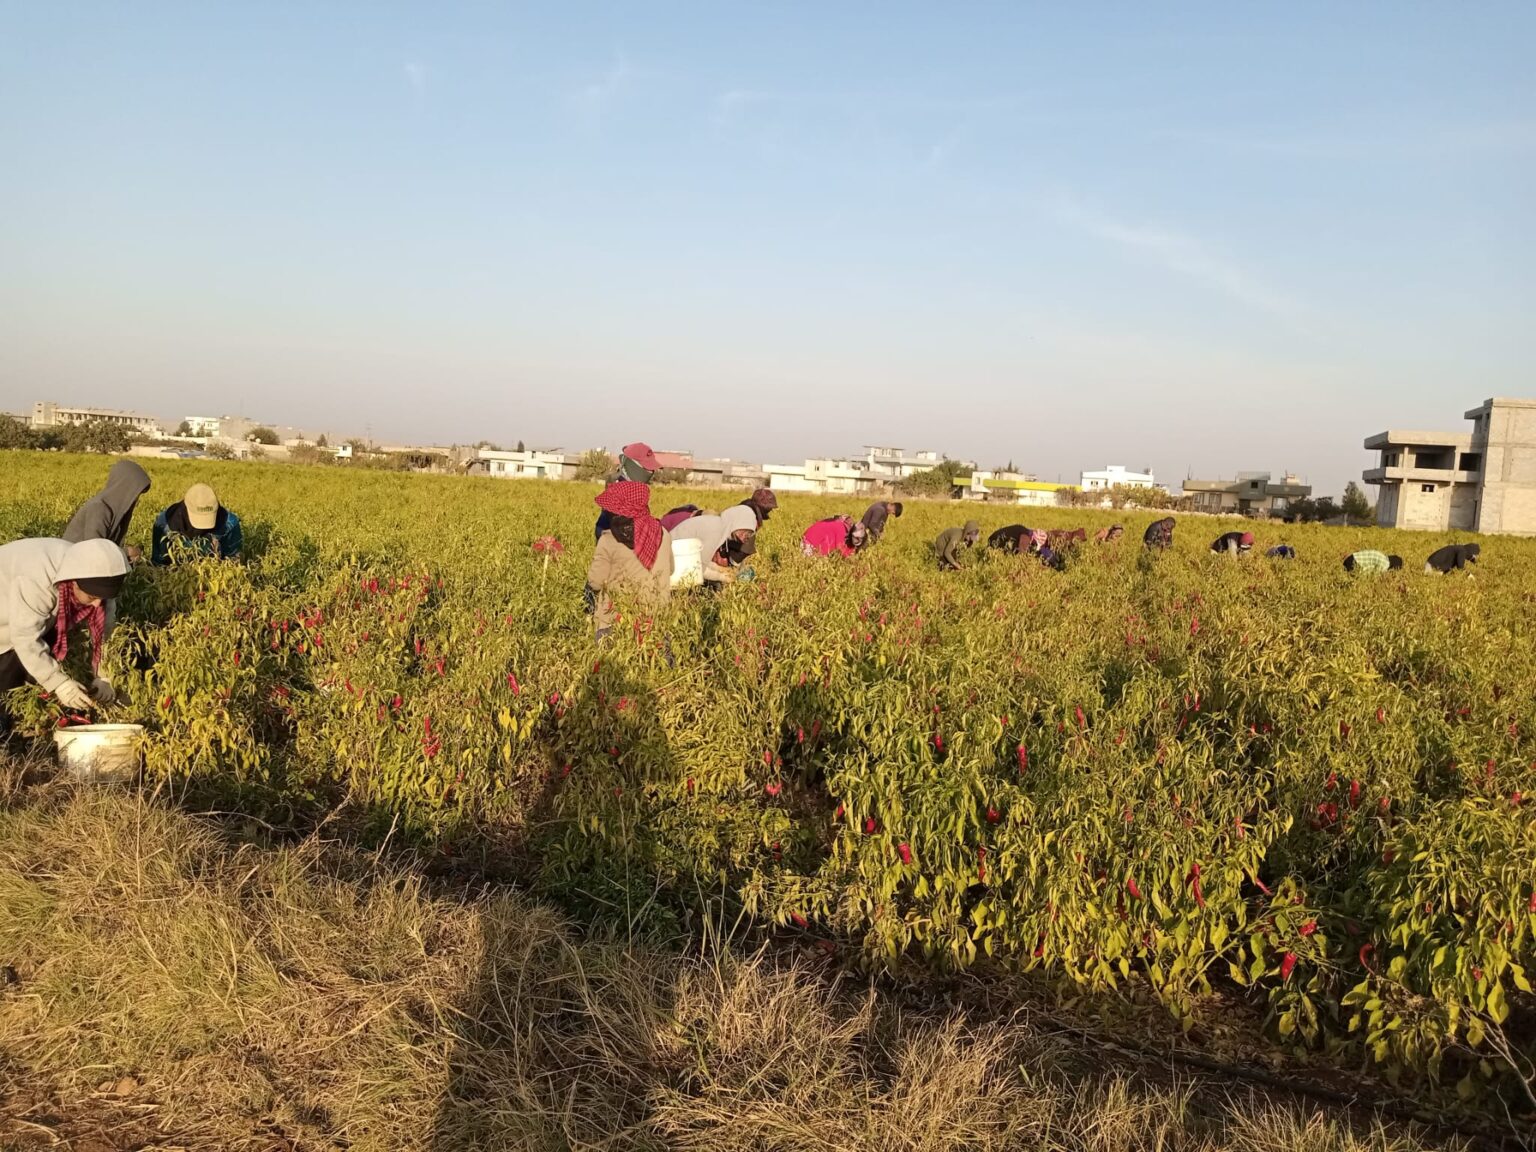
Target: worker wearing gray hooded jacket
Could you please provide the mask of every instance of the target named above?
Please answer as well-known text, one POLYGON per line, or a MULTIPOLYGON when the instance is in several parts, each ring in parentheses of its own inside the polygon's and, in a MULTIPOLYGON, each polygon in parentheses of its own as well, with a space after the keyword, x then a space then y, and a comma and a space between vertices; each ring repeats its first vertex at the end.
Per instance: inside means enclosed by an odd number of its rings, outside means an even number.
MULTIPOLYGON (((104 607, 119 594, 129 567, 122 549, 109 540, 97 539, 71 543, 58 539, 23 539, 0 547, 0 693, 32 681, 53 695, 68 709, 81 711, 116 698, 111 683, 96 674, 110 626, 104 607), (61 663, 67 656, 71 633, 80 623, 87 626, 91 642, 90 665, 94 680, 89 690, 71 678, 61 663)), ((0 703, 0 725, 4 725, 3 703, 0 703)))
POLYGON ((134 461, 123 459, 114 463, 109 471, 107 482, 101 491, 81 505, 72 516, 60 537, 67 542, 74 543, 94 539, 109 540, 120 546, 124 543, 137 502, 151 487, 150 478, 141 466, 134 461))

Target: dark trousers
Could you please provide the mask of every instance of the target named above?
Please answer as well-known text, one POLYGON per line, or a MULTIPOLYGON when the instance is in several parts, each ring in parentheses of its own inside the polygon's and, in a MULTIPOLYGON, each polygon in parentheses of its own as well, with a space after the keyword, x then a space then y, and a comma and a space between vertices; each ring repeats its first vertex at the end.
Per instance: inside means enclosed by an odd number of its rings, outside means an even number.
POLYGON ((15 651, 11 650, 0 654, 0 738, 7 736, 12 726, 12 718, 6 703, 5 693, 32 682, 31 676, 27 673, 15 651))

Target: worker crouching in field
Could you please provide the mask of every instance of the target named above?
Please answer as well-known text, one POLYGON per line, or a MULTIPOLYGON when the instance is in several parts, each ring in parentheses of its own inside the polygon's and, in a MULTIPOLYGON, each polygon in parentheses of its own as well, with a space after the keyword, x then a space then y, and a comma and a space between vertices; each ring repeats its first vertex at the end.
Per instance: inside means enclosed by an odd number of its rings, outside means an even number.
POLYGON ((1033 529, 1020 524, 1012 524, 998 529, 988 537, 987 548, 1011 554, 1026 553, 1040 553, 1048 544, 1048 535, 1045 531, 1033 529))
POLYGON ((706 583, 717 587, 737 580, 751 571, 743 567, 746 560, 755 553, 756 517, 752 509, 743 505, 735 505, 718 516, 706 514, 687 519, 670 532, 673 543, 686 540, 699 541, 703 567, 703 578, 706 583))
POLYGON ((1297 555, 1296 548, 1284 543, 1272 547, 1267 550, 1266 555, 1268 558, 1275 559, 1294 560, 1297 555))
POLYGON ((1361 550, 1344 557, 1343 566, 1347 572, 1374 574, 1391 570, 1399 570, 1403 568, 1403 562, 1400 556, 1386 554, 1377 550, 1361 550))
POLYGON ((890 517, 900 518, 903 512, 903 503, 880 501, 873 504, 867 509, 860 521, 867 533, 867 543, 871 546, 879 542, 886 527, 887 522, 890 517))
POLYGON ((1096 543, 1101 544, 1117 542, 1124 535, 1124 529, 1122 525, 1116 524, 1099 530, 1094 537, 1096 543))
POLYGON ((10 726, 3 693, 32 681, 55 696, 65 708, 79 712, 116 698, 110 681, 95 675, 112 625, 106 607, 118 596, 130 566, 122 549, 110 540, 95 539, 78 542, 42 538, 20 540, 0 547, 0 734, 10 726), (93 685, 89 690, 69 676, 61 663, 68 655, 71 630, 82 624, 88 628, 93 685))
MULTIPOLYGON (((61 536, 66 542, 75 543, 101 538, 123 547, 138 500, 151 488, 150 478, 139 464, 131 460, 118 460, 110 468, 107 481, 103 489, 80 506, 71 517, 61 536)), ((137 561, 140 553, 138 547, 130 546, 126 549, 130 560, 137 561)))
POLYGON ((839 555, 851 557, 864 546, 867 538, 867 530, 862 523, 856 523, 848 516, 837 516, 817 521, 808 527, 802 537, 802 553, 808 556, 820 556, 839 555))
POLYGON ((1222 554, 1237 557, 1246 555, 1252 550, 1254 543, 1254 535, 1250 532, 1240 532, 1233 531, 1224 534, 1212 542, 1210 549, 1211 553, 1222 554))
POLYGON ((600 642, 619 619, 613 600, 616 595, 632 596, 643 608, 654 609, 664 604, 670 595, 673 566, 670 536, 649 510, 650 488, 644 483, 620 480, 607 488, 594 500, 607 516, 609 527, 598 539, 586 579, 588 605, 595 619, 596 637, 600 642))
POLYGON ((1144 534, 1143 541, 1145 548, 1151 550, 1164 550, 1172 547, 1176 520, 1170 516, 1156 521, 1149 525, 1144 534))
POLYGON ((1469 565, 1475 564, 1480 553, 1480 545, 1476 543, 1462 545, 1448 545, 1437 550, 1428 557, 1424 571, 1428 574, 1444 574, 1465 569, 1469 565))
POLYGON ((168 566, 178 554, 224 559, 240 559, 243 551, 243 532, 238 516, 220 503, 213 489, 205 484, 195 484, 187 490, 183 500, 168 507, 159 514, 153 526, 151 560, 155 566, 168 566))
POLYGON ((961 548, 973 548, 980 536, 980 523, 971 519, 962 527, 952 527, 941 532, 934 542, 934 550, 939 571, 960 570, 961 548))

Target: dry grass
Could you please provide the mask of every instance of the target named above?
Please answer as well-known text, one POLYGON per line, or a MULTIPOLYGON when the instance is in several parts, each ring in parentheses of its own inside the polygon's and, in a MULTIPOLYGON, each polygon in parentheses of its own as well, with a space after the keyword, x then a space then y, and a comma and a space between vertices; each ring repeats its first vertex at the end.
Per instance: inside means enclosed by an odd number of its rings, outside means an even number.
POLYGON ((615 940, 583 938, 553 911, 516 896, 434 892, 413 874, 317 841, 277 849, 233 844, 208 824, 132 795, 51 791, 23 803, 9 786, 10 807, 0 814, 0 959, 18 978, 0 993, 0 1146, 108 1148, 158 1146, 235 1149, 675 1149, 882 1152, 1194 1150, 1201 1152, 1383 1152, 1446 1147, 1400 1130, 1348 1128, 1336 1118, 1199 1084, 1092 1068, 1081 1049, 1019 1021, 976 1025, 953 1015, 910 1015, 806 961, 729 953, 689 957, 615 940))

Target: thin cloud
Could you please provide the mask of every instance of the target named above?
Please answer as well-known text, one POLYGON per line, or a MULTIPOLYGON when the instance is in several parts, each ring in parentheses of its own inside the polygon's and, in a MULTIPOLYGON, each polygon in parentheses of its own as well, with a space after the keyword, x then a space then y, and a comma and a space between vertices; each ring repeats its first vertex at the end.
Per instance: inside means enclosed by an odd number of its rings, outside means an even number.
POLYGON ((1057 206, 1056 217, 1094 237, 1150 259, 1170 271, 1200 282, 1257 311, 1292 321, 1304 319, 1307 311, 1302 305, 1265 284, 1261 278, 1234 263, 1191 235, 1167 228, 1126 223, 1089 209, 1074 200, 1064 198, 1057 206))
POLYGON ((636 75, 625 53, 618 51, 607 69, 591 81, 581 86, 574 94, 575 103, 588 115, 594 118, 599 117, 627 90, 636 75))
POLYGON ((1347 161, 1413 160, 1484 155, 1519 155, 1536 152, 1536 121, 1495 121, 1471 124, 1426 124, 1392 123, 1359 126, 1346 131, 1251 133, 1174 129, 1154 133, 1155 139, 1240 154, 1266 155, 1291 159, 1347 161))

